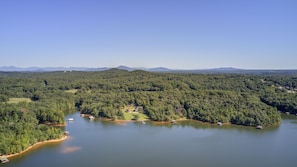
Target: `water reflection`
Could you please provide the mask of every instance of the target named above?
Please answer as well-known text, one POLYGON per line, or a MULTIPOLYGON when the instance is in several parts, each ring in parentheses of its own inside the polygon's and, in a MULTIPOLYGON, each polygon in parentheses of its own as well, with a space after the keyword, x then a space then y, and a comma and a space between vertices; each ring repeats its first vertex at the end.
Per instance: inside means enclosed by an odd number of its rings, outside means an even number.
POLYGON ((63 147, 61 151, 61 153, 65 154, 74 152, 82 149, 80 148, 82 147, 76 146, 66 146, 68 147, 63 147))

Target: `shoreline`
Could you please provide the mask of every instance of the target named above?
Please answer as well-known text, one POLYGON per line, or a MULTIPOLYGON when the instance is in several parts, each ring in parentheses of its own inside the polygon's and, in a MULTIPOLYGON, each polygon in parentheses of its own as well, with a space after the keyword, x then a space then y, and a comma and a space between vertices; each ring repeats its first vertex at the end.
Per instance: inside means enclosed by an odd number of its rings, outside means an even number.
MULTIPOLYGON (((152 122, 154 124, 173 124, 172 121, 157 121, 149 119, 139 120, 126 120, 116 119, 116 120, 109 118, 105 118, 101 117, 101 118, 96 117, 94 118, 102 121, 111 122, 122 124, 130 122, 142 122, 140 121, 152 122)), ((217 124, 216 122, 212 123, 213 122, 207 122, 199 120, 183 118, 178 119, 174 120, 174 122, 192 121, 195 121, 204 124, 212 125, 216 125, 217 124)), ((248 127, 254 128, 257 126, 253 125, 249 125, 233 124, 230 122, 225 122, 221 124, 224 125, 228 125, 248 127)), ((270 125, 264 126, 267 127, 273 127, 278 126, 282 123, 281 122, 279 123, 275 123, 270 125)), ((82 117, 91 116, 91 114, 81 114, 82 117)))
POLYGON ((38 142, 30 146, 24 150, 18 153, 11 154, 7 155, 1 155, 0 158, 9 158, 20 155, 24 153, 29 151, 30 150, 35 147, 43 144, 52 143, 61 142, 67 139, 69 137, 65 135, 62 138, 58 139, 53 139, 40 142, 38 142))
MULTIPOLYGON (((106 118, 99 118, 100 120, 108 122, 112 122, 122 124, 130 122, 140 122, 143 120, 114 120, 106 118)), ((217 125, 217 123, 207 122, 199 120, 191 119, 187 119, 181 118, 183 119, 179 119, 175 120, 176 124, 178 122, 189 121, 199 122, 199 123, 207 125, 217 125)), ((165 124, 163 125, 170 124, 175 124, 170 121, 156 121, 148 119, 146 119, 142 121, 151 122, 154 124, 159 125, 165 124)), ((234 126, 256 128, 256 126, 252 126, 236 124, 232 124, 231 122, 224 122, 226 123, 222 123, 222 126, 226 125, 230 126, 234 126)), ((277 123, 270 125, 264 127, 275 127, 280 125, 282 123, 277 123)))

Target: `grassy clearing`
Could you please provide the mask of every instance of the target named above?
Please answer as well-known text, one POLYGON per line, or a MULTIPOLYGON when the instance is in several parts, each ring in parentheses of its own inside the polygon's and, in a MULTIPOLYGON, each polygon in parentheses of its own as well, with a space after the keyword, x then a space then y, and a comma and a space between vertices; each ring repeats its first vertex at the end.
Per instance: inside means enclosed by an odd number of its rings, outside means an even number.
POLYGON ((150 118, 146 115, 140 112, 134 112, 132 111, 136 108, 133 106, 127 106, 123 108, 122 111, 125 118, 125 120, 145 120, 150 118), (130 111, 128 112, 125 111, 130 111))
POLYGON ((29 98, 9 98, 9 101, 6 103, 14 103, 27 102, 31 102, 31 99, 29 98))
POLYGON ((134 112, 128 112, 130 113, 123 112, 125 119, 126 120, 145 120, 150 118, 146 115, 142 113, 134 112))
POLYGON ((64 92, 71 93, 75 94, 75 93, 79 90, 75 89, 69 89, 71 90, 67 90, 64 92))

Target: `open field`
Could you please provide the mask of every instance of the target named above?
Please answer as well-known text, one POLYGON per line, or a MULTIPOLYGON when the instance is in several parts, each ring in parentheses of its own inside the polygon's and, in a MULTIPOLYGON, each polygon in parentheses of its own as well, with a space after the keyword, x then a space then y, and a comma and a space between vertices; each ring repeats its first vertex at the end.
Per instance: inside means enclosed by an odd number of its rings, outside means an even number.
POLYGON ((136 112, 128 112, 130 113, 123 112, 125 119, 126 120, 145 120, 150 118, 146 115, 142 113, 136 112))
POLYGON ((149 117, 141 112, 133 112, 133 111, 135 108, 135 106, 127 106, 123 108, 122 111, 124 115, 126 121, 127 120, 144 120, 149 119, 149 117), (128 111, 130 112, 125 112, 128 111))

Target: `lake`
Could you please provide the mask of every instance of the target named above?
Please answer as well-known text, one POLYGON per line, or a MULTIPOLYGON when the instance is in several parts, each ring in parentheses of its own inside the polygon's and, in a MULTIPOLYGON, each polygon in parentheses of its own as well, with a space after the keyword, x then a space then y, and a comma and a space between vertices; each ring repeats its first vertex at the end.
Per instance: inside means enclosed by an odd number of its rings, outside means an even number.
POLYGON ((86 118, 80 117, 79 112, 66 116, 75 118, 73 122, 68 122, 66 128, 70 133, 70 137, 63 142, 47 144, 36 148, 26 153, 16 157, 10 158, 10 162, 0 166, 13 167, 35 167, 39 166, 46 167, 60 166, 79 167, 83 166, 90 167, 140 167, 150 167, 154 166, 161 167, 202 166, 200 167, 232 166, 249 167, 253 166, 270 167, 281 167, 279 166, 293 167, 297 166, 296 154, 297 128, 297 120, 295 116, 285 116, 282 121, 281 125, 277 127, 264 128, 263 130, 258 130, 252 127, 248 127, 229 125, 220 126, 202 123, 195 121, 178 122, 175 124, 158 124, 151 122, 144 124, 137 122, 117 123, 106 121, 97 120, 91 121, 86 118))

